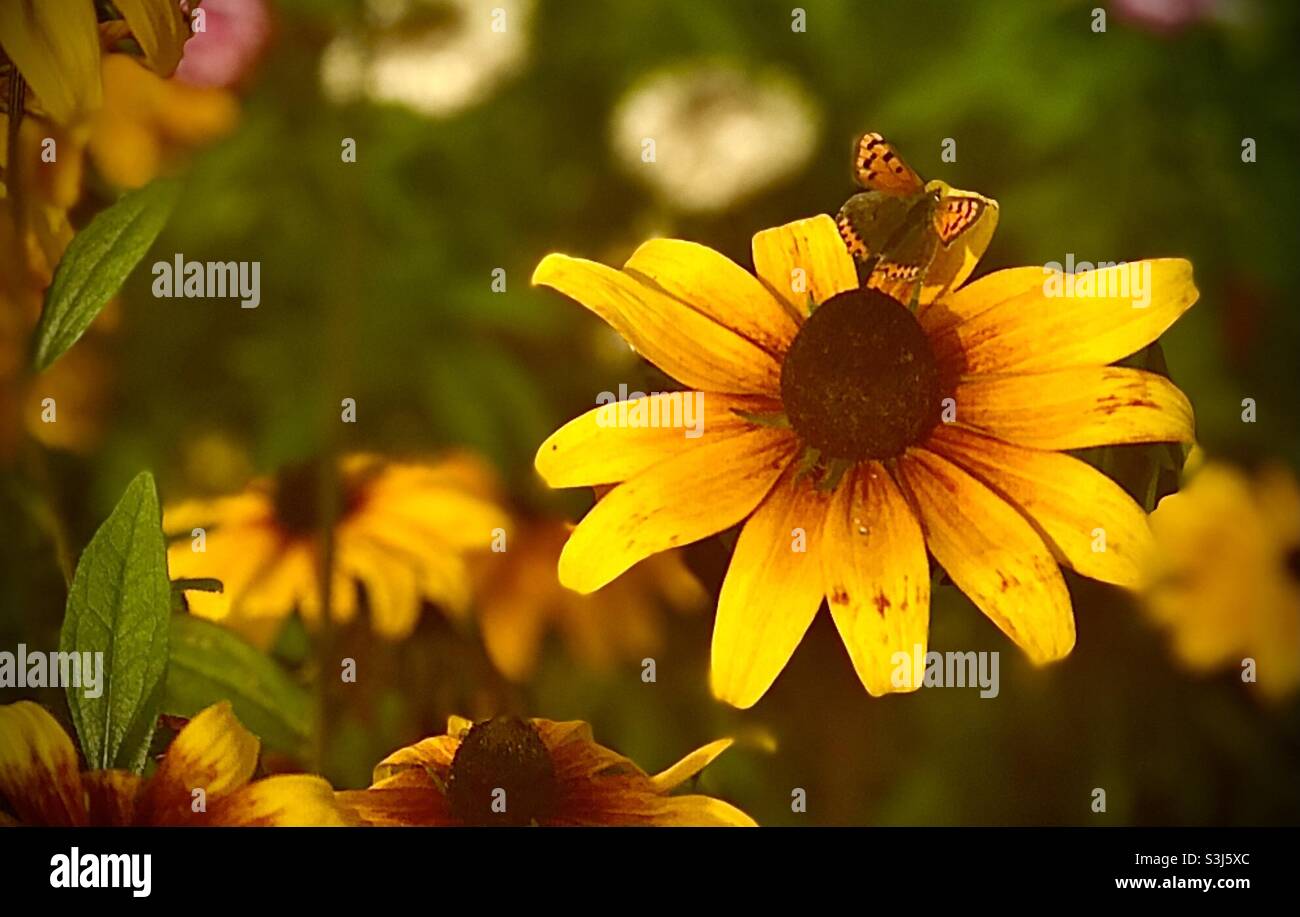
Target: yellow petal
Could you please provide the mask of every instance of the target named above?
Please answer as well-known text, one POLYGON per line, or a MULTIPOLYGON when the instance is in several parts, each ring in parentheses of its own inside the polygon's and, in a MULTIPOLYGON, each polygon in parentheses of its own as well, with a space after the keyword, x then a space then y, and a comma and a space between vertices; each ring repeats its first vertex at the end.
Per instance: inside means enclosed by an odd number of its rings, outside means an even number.
POLYGON ((452 617, 462 616, 468 612, 472 597, 472 586, 468 563, 461 555, 449 552, 438 556, 421 557, 416 570, 418 591, 423 598, 452 617))
POLYGON ((261 620, 262 626, 271 626, 273 622, 266 619, 284 619, 297 607, 305 596, 314 592, 318 576, 314 552, 308 542, 295 542, 286 546, 281 554, 244 590, 238 596, 238 612, 241 617, 261 620))
POLYGON ((169 573, 174 578, 216 578, 224 584, 221 592, 192 591, 186 592, 186 600, 192 613, 210 620, 221 621, 240 609, 240 603, 245 592, 261 575, 272 568, 279 556, 284 543, 281 534, 275 530, 261 525, 247 525, 230 528, 213 529, 206 535, 202 551, 194 551, 195 543, 190 537, 183 537, 168 546, 169 573))
MULTIPOLYGON (((550 604, 559 599, 549 595, 537 595, 529 588, 512 585, 508 588, 491 592, 478 602, 478 622, 485 649, 495 668, 507 679, 514 682, 527 681, 535 671, 537 659, 548 622, 550 604)), ((554 568, 548 565, 545 575, 550 579, 554 579, 554 568)), ((542 588, 548 593, 547 582, 542 588)))
POLYGON ((1265 521, 1274 538, 1281 544, 1300 544, 1300 485, 1284 463, 1272 459, 1258 469, 1255 476, 1256 500, 1265 521))
POLYGON ((365 479, 382 470, 382 480, 399 488, 442 488, 471 494, 487 499, 496 496, 499 490, 499 481, 492 465, 479 455, 467 450, 458 450, 441 455, 435 461, 412 462, 393 462, 384 456, 370 453, 350 453, 340 461, 342 473, 350 480, 365 479))
POLYGON ((294 774, 275 776, 256 781, 209 805, 206 821, 212 824, 232 826, 291 827, 335 827, 350 824, 335 798, 334 790, 325 779, 315 776, 294 774))
MULTIPOLYGON (((930 265, 924 275, 924 282, 919 298, 921 304, 931 303, 949 292, 958 288, 971 274, 990 243, 998 222, 999 208, 996 200, 977 195, 984 201, 985 207, 977 222, 968 228, 948 247, 940 244, 930 265)), ((938 179, 927 184, 927 190, 938 186, 945 194, 972 195, 972 192, 951 188, 938 179)))
MULTIPOLYGON (((445 730, 445 737, 459 740, 473 727, 474 723, 472 719, 454 714, 449 716, 445 730)), ((451 760, 451 754, 446 759, 449 767, 451 760)), ((574 725, 586 727, 584 723, 575 723, 574 725)), ((453 745, 452 750, 453 755, 455 749, 453 745)))
POLYGON ((654 239, 641 245, 623 267, 625 271, 648 281, 659 289, 761 347, 779 360, 797 332, 798 324, 786 308, 756 277, 716 251, 693 242, 670 239, 654 239))
POLYGON ((1081 461, 1059 453, 1023 448, 952 426, 939 425, 926 447, 959 464, 1017 507, 1035 523, 1058 558, 1082 574, 1098 580, 1132 588, 1140 584, 1152 547, 1151 533, 1145 512, 1122 488, 1099 471, 1081 461))
POLYGON ((724 801, 703 795, 686 795, 666 798, 648 806, 654 813, 646 823, 661 827, 757 827, 754 819, 736 807, 724 801))
POLYGON ((566 587, 585 594, 603 587, 639 561, 661 551, 700 540, 739 522, 760 503, 792 458, 798 444, 789 430, 760 427, 742 435, 705 441, 689 451, 661 463, 613 489, 599 501, 575 529, 560 555, 559 578, 566 587))
POLYGON ((447 799, 426 771, 410 769, 378 782, 366 790, 338 792, 335 798, 348 820, 372 826, 456 826, 462 823, 452 815, 447 799))
POLYGON ((144 784, 144 779, 134 773, 118 770, 99 770, 83 773, 82 778, 90 824, 97 827, 116 827, 137 825, 137 802, 144 784))
POLYGON ((128 24, 133 35, 144 53, 146 62, 153 71, 163 77, 168 77, 174 72, 182 57, 184 43, 190 36, 188 23, 176 0, 115 0, 115 5, 128 24))
POLYGON ((100 173, 114 185, 129 188, 141 187, 159 174, 177 154, 219 138, 233 129, 238 117, 238 104, 230 93, 222 89, 195 86, 160 77, 128 54, 105 54, 102 66, 104 103, 91 122, 89 149, 100 173))
POLYGON ((82 0, 5 0, 0 6, 0 44, 36 95, 43 110, 57 123, 66 125, 98 108, 102 100, 99 37, 93 4, 82 0))
POLYGON ((716 697, 737 707, 748 708, 758 701, 779 675, 816 615, 824 594, 820 555, 830 495, 815 490, 807 480, 795 481, 795 469, 790 468, 743 528, 720 592, 712 643, 711 686, 716 697))
MULTIPOLYGON (((1296 543, 1274 527, 1273 513, 1286 508, 1269 502, 1278 500, 1277 488, 1224 463, 1207 460, 1180 491, 1164 498, 1150 518, 1158 547, 1145 602, 1152 617, 1170 629, 1175 653, 1186 667, 1201 670, 1239 666, 1246 656, 1258 662, 1258 690, 1267 697, 1282 697, 1300 683, 1300 590, 1288 570, 1287 557, 1296 543)), ((1265 480, 1277 472, 1267 470, 1265 480)))
POLYGON ((1030 266, 1004 269, 987 275, 932 302, 922 302, 917 312, 918 319, 928 334, 933 337, 1000 304, 1031 297, 1041 297, 1045 275, 1041 266, 1030 266))
MULTIPOLYGON (((44 118, 25 117, 21 123, 17 154, 24 182, 29 183, 32 193, 27 196, 25 209, 28 222, 49 225, 66 218, 66 212, 77 204, 83 191, 84 132, 76 129, 60 129, 44 118), (48 139, 53 142, 59 153, 55 162, 43 162, 41 157, 48 139)), ((0 174, 8 171, 8 114, 0 114, 0 136, 7 138, 0 145, 0 174)), ((0 180, 0 193, 5 183, 0 180)), ((12 210, 6 217, 12 219, 12 210)))
POLYGON ((1165 377, 1137 369, 1099 366, 1025 375, 969 377, 958 382, 953 392, 957 422, 979 428, 1001 439, 1035 448, 1060 450, 1126 443, 1161 442, 1193 442, 1195 434, 1192 407, 1184 394, 1165 377))
POLYGON ((858 287, 857 271, 832 218, 824 213, 760 232, 752 239, 752 251, 756 274, 781 299, 795 316, 808 315, 810 297, 813 304, 820 305, 835 295, 858 287))
MULTIPOLYGON (((1036 292, 999 302, 932 338, 937 358, 946 366, 954 366, 961 374, 1046 372, 1071 367, 1104 365, 1122 359, 1155 340, 1196 301, 1198 294, 1192 279, 1191 263, 1182 259, 1157 259, 1072 275, 1043 274, 1044 284, 1064 276, 1093 284, 1095 295, 1049 295, 1042 285, 1036 292), (1144 306, 1134 277, 1141 277, 1149 302, 1144 306)), ((988 278, 972 283, 968 295, 975 298, 988 278)), ((1004 288, 989 283, 990 292, 1001 296, 1004 288)))
POLYGON ((339 559, 345 570, 362 582, 365 587, 372 628, 376 634, 387 639, 397 640, 409 636, 418 622, 420 603, 414 560, 396 553, 388 547, 363 538, 349 538, 339 559))
POLYGON ((495 529, 508 525, 507 514, 485 494, 471 490, 435 466, 429 467, 399 465, 384 469, 364 486, 365 516, 377 525, 393 524, 401 527, 413 538, 419 541, 434 539, 441 550, 488 549, 495 529))
POLYGON ((665 460, 686 453, 705 441, 739 435, 754 427, 736 412, 763 414, 781 411, 779 401, 700 392, 673 392, 652 395, 618 404, 605 404, 581 415, 554 432, 539 448, 535 460, 536 468, 548 485, 555 488, 621 483, 665 460), (634 425, 629 421, 643 412, 647 418, 665 418, 675 423, 676 418, 700 419, 698 425, 634 425), (702 417, 696 412, 702 403, 702 417), (630 419, 621 423, 621 415, 630 419))
POLYGON ((887 471, 877 461, 855 469, 836 491, 827 519, 822 555, 828 606, 858 675, 870 694, 877 697, 891 692, 915 690, 912 660, 918 652, 923 661, 928 637, 930 594, 929 562, 919 523, 887 471))
POLYGON ((4 798, 21 823, 32 825, 59 826, 83 826, 87 819, 76 750, 67 734, 54 718, 40 706, 29 700, 0 706, 0 798, 4 798))
MULTIPOLYGON (((344 559, 341 555, 332 576, 330 592, 330 616, 332 621, 341 624, 346 624, 354 618, 357 610, 357 591, 355 581, 350 573, 344 570, 344 559)), ((317 626, 321 620, 320 596, 317 581, 314 577, 309 592, 301 596, 299 610, 305 622, 310 626, 317 626)))
POLYGON ((662 370, 689 387, 719 392, 778 395, 781 365, 770 353, 714 320, 625 273, 594 262, 551 253, 538 265, 531 282, 548 286, 584 305, 611 325, 635 349, 662 370))
POLYGON ((461 736, 473 726, 472 720, 454 716, 448 719, 447 734, 427 738, 413 745, 399 749, 382 760, 373 770, 372 781, 378 783, 408 770, 431 771, 441 774, 450 768, 459 745, 461 736))
POLYGON ((397 495, 387 495, 367 508, 367 516, 377 525, 389 523, 406 531, 420 544, 429 543, 451 551, 487 550, 491 546, 495 530, 506 526, 509 518, 501 508, 483 499, 447 490, 430 490, 397 495))
POLYGON ((214 800, 230 793, 248 782, 256 767, 260 745, 259 740, 238 721, 229 702, 223 701, 202 710, 184 726, 168 748, 161 764, 149 782, 145 791, 149 809, 159 815, 170 813, 176 809, 191 811, 192 790, 203 789, 208 800, 214 800))
POLYGON ((213 499, 192 499, 169 505, 164 510, 163 530, 170 535, 191 536, 193 528, 217 529, 237 525, 269 522, 272 516, 273 505, 270 497, 260 490, 260 482, 246 492, 232 496, 213 499))
POLYGON ((710 743, 692 752, 671 767, 653 776, 650 780, 656 791, 666 794, 697 775, 723 752, 733 744, 733 739, 725 738, 710 743))
POLYGON ((1040 536, 1014 507, 951 462, 923 449, 910 449, 900 462, 900 470, 918 508, 928 547, 956 585, 1009 637, 1038 665, 1065 657, 1074 646, 1075 630, 1069 595, 1056 562, 1040 536))

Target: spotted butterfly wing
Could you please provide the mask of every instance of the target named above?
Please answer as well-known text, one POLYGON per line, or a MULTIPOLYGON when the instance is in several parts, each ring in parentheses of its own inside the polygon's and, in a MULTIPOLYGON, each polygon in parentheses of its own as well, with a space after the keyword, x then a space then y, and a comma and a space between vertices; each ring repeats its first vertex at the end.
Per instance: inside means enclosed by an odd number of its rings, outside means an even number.
POLYGON ((878 133, 870 132, 858 137, 854 149, 854 179, 861 188, 899 196, 911 196, 924 192, 924 184, 919 175, 906 163, 889 142, 878 133))
POLYGON ((882 254, 864 282, 868 288, 877 289, 905 304, 909 302, 923 280, 938 247, 937 241, 931 233, 923 231, 909 233, 897 246, 882 254))
POLYGON ((984 213, 988 203, 984 198, 975 195, 959 194, 948 194, 935 205, 931 220, 933 228, 940 241, 946 247, 977 223, 984 213))

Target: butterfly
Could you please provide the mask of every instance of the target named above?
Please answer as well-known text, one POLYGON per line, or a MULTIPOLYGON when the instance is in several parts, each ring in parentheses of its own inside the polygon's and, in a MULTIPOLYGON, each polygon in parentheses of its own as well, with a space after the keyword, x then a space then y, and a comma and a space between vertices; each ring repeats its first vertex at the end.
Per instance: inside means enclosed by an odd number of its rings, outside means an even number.
POLYGON ((937 179, 926 183, 880 134, 872 132, 860 136, 854 143, 853 168, 855 182, 865 190, 852 196, 840 210, 836 220, 842 237, 857 264, 862 286, 876 288, 904 303, 920 301, 923 290, 939 292, 965 277, 985 246, 997 220, 998 202, 975 193, 956 189, 937 179))

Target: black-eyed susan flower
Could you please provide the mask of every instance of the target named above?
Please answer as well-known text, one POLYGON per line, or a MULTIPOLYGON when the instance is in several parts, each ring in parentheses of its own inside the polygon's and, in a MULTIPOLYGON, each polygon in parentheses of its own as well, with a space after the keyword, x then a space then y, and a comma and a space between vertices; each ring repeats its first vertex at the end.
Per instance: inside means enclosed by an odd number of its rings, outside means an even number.
POLYGON ((70 738, 47 711, 28 700, 0 707, 0 825, 87 826, 330 826, 347 824, 335 801, 332 787, 320 776, 280 775, 253 780, 261 743, 240 724, 225 701, 204 709, 184 726, 169 745, 158 768, 147 778, 120 770, 79 771, 77 752, 70 738))
MULTIPOLYGON (((355 454, 340 460, 330 603, 332 619, 344 623, 356 616, 363 588, 374 632, 395 640, 414 630, 423 600, 458 614, 468 607, 470 584, 465 553, 488 549, 507 518, 491 499, 491 473, 478 459, 462 453, 433 463, 386 462, 375 455, 355 454)), ((164 509, 164 529, 178 537, 168 548, 169 568, 173 578, 214 578, 223 582, 223 592, 192 592, 187 595, 191 612, 237 629, 256 642, 265 643, 283 619, 296 609, 310 626, 321 618, 320 567, 323 558, 320 465, 311 462, 287 469, 274 477, 255 480, 240 494, 214 499, 189 500, 164 509)))
POLYGON ((586 667, 601 671, 628 660, 637 661, 658 651, 662 644, 665 609, 684 612, 702 608, 707 598, 703 589, 675 552, 658 555, 597 592, 583 596, 561 586, 556 576, 556 565, 570 528, 559 520, 537 519, 516 527, 507 551, 486 556, 477 576, 476 612, 487 653, 498 670, 509 679, 523 682, 533 674, 544 639, 552 632, 559 636, 567 653, 586 667))
POLYGON ((452 716, 445 735, 432 737, 392 753, 375 768, 372 786, 365 790, 339 792, 339 804, 353 817, 375 826, 410 825, 439 826, 486 825, 521 826, 753 826, 753 820, 734 806, 709 796, 673 793, 701 771, 732 743, 726 738, 702 747, 661 773, 650 776, 629 759, 595 742, 588 724, 578 721, 561 722, 504 715, 478 723, 452 716))
POLYGON ((1280 465, 1269 465, 1252 474, 1222 462, 1210 461, 1193 472, 1185 488, 1161 500, 1151 519, 1156 545, 1145 603, 1153 618, 1170 632, 1176 657, 1191 669, 1203 672, 1235 667, 1266 696, 1276 698, 1292 692, 1300 682, 1300 489, 1293 474, 1280 465))
MULTIPOLYGON (((1154 340, 1197 299, 1188 261, 1163 259, 1094 271, 1086 295, 1054 297, 1043 267, 1004 269, 961 287, 989 238, 932 268, 917 314, 876 290, 863 290, 833 220, 821 215, 759 233, 752 242, 756 277, 706 246, 665 238, 644 243, 620 270, 555 253, 540 263, 533 280, 568 295, 606 320, 641 354, 702 398, 703 432, 691 437, 672 424, 612 423, 604 405, 563 426, 538 449, 536 468, 552 487, 614 485, 576 527, 559 560, 559 579, 580 593, 598 590, 647 557, 744 523, 719 597, 712 649, 712 687, 719 697, 742 708, 756 703, 784 667, 825 598, 861 680, 872 695, 917 688, 903 663, 927 642, 931 575, 926 548, 958 587, 1037 664, 1059 659, 1071 651, 1076 636, 1070 599, 1058 563, 1106 583, 1134 586, 1151 537, 1144 513, 1116 483, 1063 450, 1110 444, 1193 439, 1193 415, 1186 397, 1163 376, 1111 364, 1154 340), (1135 302, 1120 271, 1149 271, 1149 302, 1135 302)), ((648 395, 647 416, 673 417, 679 393, 648 395)))

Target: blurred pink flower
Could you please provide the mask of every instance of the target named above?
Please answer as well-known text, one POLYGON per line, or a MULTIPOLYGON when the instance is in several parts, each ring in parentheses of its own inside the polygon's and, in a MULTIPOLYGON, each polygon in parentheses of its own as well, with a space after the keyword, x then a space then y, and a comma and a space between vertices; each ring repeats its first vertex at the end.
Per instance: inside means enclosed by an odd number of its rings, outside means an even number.
POLYGON ((270 17, 264 0, 204 0, 201 8, 205 13, 205 30, 196 34, 186 43, 183 58, 175 74, 179 80, 197 86, 229 87, 237 83, 250 73, 267 42, 270 32, 270 17))
POLYGON ((1150 31, 1167 34, 1179 31, 1198 22, 1215 18, 1222 5, 1219 0, 1116 0, 1113 7, 1121 19, 1150 31))

